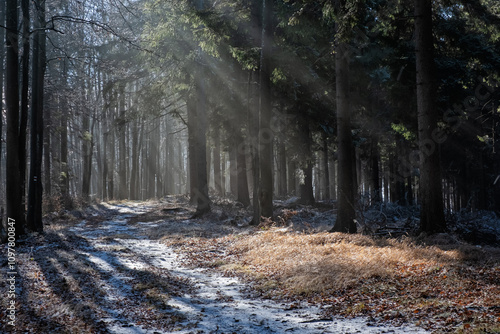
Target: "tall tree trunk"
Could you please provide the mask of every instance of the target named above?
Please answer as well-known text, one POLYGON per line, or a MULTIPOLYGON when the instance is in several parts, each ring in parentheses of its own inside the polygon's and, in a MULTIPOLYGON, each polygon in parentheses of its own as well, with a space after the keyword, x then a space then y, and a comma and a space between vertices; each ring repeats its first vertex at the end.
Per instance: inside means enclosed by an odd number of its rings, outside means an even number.
MULTIPOLYGON (((139 123, 141 124, 140 129, 138 146, 137 150, 138 150, 138 160, 144 162, 144 151, 143 146, 145 146, 144 143, 144 129, 145 125, 144 124, 144 120, 139 123), (139 156, 140 154, 141 156, 140 158, 139 156)), ((137 184, 137 198, 139 199, 143 199, 143 190, 144 186, 142 180, 143 180, 144 172, 145 169, 140 169, 138 173, 137 184)))
POLYGON ((17 29, 18 27, 18 4, 16 0, 6 0, 6 69, 5 94, 7 117, 7 159, 6 163, 7 175, 6 185, 7 197, 7 218, 15 221, 15 231, 16 235, 21 235, 25 233, 25 222, 24 211, 22 205, 22 194, 19 186, 21 182, 19 170, 19 93, 18 54, 19 50, 17 29))
MULTIPOLYGON (((68 126, 67 97, 63 95, 58 104, 58 113, 60 117, 60 133, 59 131, 60 139, 60 171, 59 176, 62 204, 64 208, 70 208, 72 204, 69 191, 69 177, 68 154, 68 126)), ((62 72, 63 82, 67 84, 68 60, 65 58, 62 64, 63 67, 62 72)))
POLYGON ((289 154, 288 165, 288 190, 291 195, 296 196, 296 162, 289 154))
POLYGON ((388 173, 389 181, 389 188, 390 202, 392 203, 396 203, 397 199, 396 182, 397 174, 396 176, 397 165, 395 161, 396 160, 395 153, 396 152, 391 152, 389 156, 389 161, 388 159, 389 167, 389 175, 388 173))
POLYGON ((84 114, 82 122, 83 133, 82 148, 83 167, 82 176, 82 196, 85 200, 89 200, 91 176, 92 158, 93 139, 90 127, 90 122, 89 115, 84 114))
POLYGON ((63 204, 65 208, 70 206, 69 181, 68 151, 68 119, 66 111, 61 111, 61 121, 60 142, 61 146, 60 159, 61 168, 60 177, 60 183, 61 193, 63 204))
MULTIPOLYGON (((248 82, 248 119, 250 138, 252 165, 252 172, 253 176, 252 180, 253 188, 252 192, 253 218, 251 222, 252 225, 256 225, 260 224, 261 212, 259 200, 260 186, 260 159, 258 143, 259 133, 259 116, 260 104, 256 101, 251 104, 252 96, 255 98, 260 97, 260 68, 249 73, 248 82)), ((262 21, 263 17, 262 12, 262 7, 263 1, 251 1, 251 35, 254 41, 253 46, 257 48, 262 46, 262 21)))
POLYGON ((323 132, 323 159, 324 181, 324 190, 325 188, 324 199, 328 201, 331 197, 330 192, 330 177, 329 164, 328 143, 327 136, 326 132, 323 132))
POLYGON ((160 132, 161 124, 162 123, 158 124, 157 129, 154 134, 154 137, 153 142, 155 145, 156 152, 154 164, 156 173, 155 174, 155 198, 161 197, 162 196, 163 182, 162 174, 160 171, 160 160, 161 156, 160 145, 161 142, 160 137, 160 132))
MULTIPOLYGON (((180 194, 184 194, 188 192, 187 183, 188 176, 187 173, 187 151, 185 148, 185 143, 179 142, 178 145, 178 155, 180 156, 182 160, 179 160, 179 169, 178 176, 179 182, 177 183, 178 193, 180 194)), ((224 189, 224 185, 223 183, 222 188, 223 189, 224 189)), ((224 182, 224 178, 223 181, 224 182)))
POLYGON ((396 178, 395 182, 397 202, 401 205, 405 206, 407 205, 405 195, 405 177, 409 170, 405 170, 406 167, 402 164, 402 158, 409 155, 405 153, 403 137, 397 134, 396 139, 396 152, 394 162, 395 164, 396 178))
POLYGON ((103 126, 102 152, 102 162, 103 166, 102 179, 102 196, 103 200, 107 200, 109 199, 108 188, 108 163, 107 148, 107 144, 109 132, 108 128, 105 126, 103 126))
POLYGON ((192 98, 188 97, 186 103, 187 107, 188 119, 188 147, 189 179, 189 190, 190 200, 191 204, 195 204, 196 199, 197 185, 198 181, 197 180, 197 169, 196 144, 195 135, 196 127, 195 129, 196 113, 196 104, 192 102, 192 98))
POLYGON ((440 161, 438 144, 433 139, 433 131, 437 131, 438 112, 435 105, 435 98, 433 46, 432 25, 432 0, 415 0, 415 34, 417 86, 418 125, 420 160, 420 189, 421 207, 420 230, 430 233, 443 232, 446 227, 444 217, 440 161))
POLYGON ((244 143, 244 139, 240 135, 240 139, 237 142, 241 143, 236 150, 237 180, 237 200, 241 203, 247 208, 250 204, 250 200, 248 184, 246 162, 246 158, 245 151, 241 149, 241 148, 244 143))
POLYGON ((302 144, 302 146, 300 151, 302 156, 301 166, 304 176, 300 183, 300 203, 307 205, 311 205, 315 203, 313 188, 313 170, 314 160, 313 155, 311 151, 311 143, 312 139, 310 133, 309 124, 304 116, 300 121, 298 126, 299 126, 300 137, 299 139, 302 144))
POLYGON ((158 146, 158 140, 159 124, 154 124, 150 123, 153 127, 149 134, 148 147, 148 157, 147 161, 148 179, 148 198, 155 198, 157 194, 156 193, 157 182, 158 174, 157 166, 158 146))
MULTIPOLYGON (((107 182, 108 194, 108 199, 115 199, 115 193, 114 172, 116 170, 115 159, 116 150, 115 141, 115 132, 116 134, 114 123, 115 125, 115 119, 113 111, 113 106, 110 110, 108 122, 109 122, 108 135, 109 152, 108 171, 108 178, 107 182)), ((114 98, 111 99, 114 100, 114 98)))
POLYGON ((371 182, 373 187, 371 197, 372 195, 372 202, 380 202, 381 199, 379 175, 379 159, 378 142, 378 138, 374 135, 371 142, 371 182))
MULTIPOLYGON (((31 155, 30 172, 27 225, 31 230, 35 230, 39 232, 43 231, 42 216, 42 197, 43 193, 42 180, 42 167, 43 149, 44 145, 43 140, 44 83, 44 77, 46 65, 46 40, 44 28, 45 26, 45 0, 36 0, 35 22, 34 26, 36 30, 34 37, 33 48, 33 68, 31 130, 31 142, 30 147, 31 155)), ((46 177, 50 177, 50 173, 46 173, 46 177)))
POLYGON ((213 157, 214 179, 214 184, 216 193, 220 196, 224 195, 221 185, 221 158, 220 135, 220 128, 217 126, 215 126, 213 135, 214 145, 213 157))
MULTIPOLYGON (((108 172, 108 160, 107 145, 109 129, 108 125, 109 101, 109 93, 103 90, 103 103, 104 107, 102 113, 102 118, 100 124, 100 133, 102 133, 101 140, 101 156, 102 170, 101 181, 102 185, 101 187, 102 192, 101 196, 104 201, 108 200, 107 182, 108 172)), ((103 80, 106 80, 105 76, 103 76, 103 80)))
MULTIPOLYGON (((30 62, 30 19, 29 0, 21 0, 22 18, 22 33, 23 47, 21 73, 21 100, 19 136, 19 158, 20 184, 23 208, 26 207, 26 183, 27 161, 27 154, 26 150, 27 138, 28 113, 29 101, 28 92, 29 94, 29 88, 30 70, 29 66, 30 62)), ((27 221, 27 228, 32 230, 29 221, 27 221)))
POLYGON ((273 145, 273 133, 270 127, 272 112, 272 93, 271 89, 272 57, 273 36, 274 32, 273 25, 273 0, 263 0, 262 48, 261 55, 260 82, 260 112, 259 133, 258 137, 259 141, 260 185, 259 193, 260 213, 261 217, 273 217, 273 155, 272 151, 273 145))
MULTIPOLYGON (((189 122, 194 122, 196 159, 197 182, 195 192, 197 206, 195 216, 200 216, 210 211, 210 202, 208 192, 207 157, 206 150, 207 142, 206 138, 207 120, 207 101, 205 75, 205 56, 200 46, 199 51, 199 56, 196 61, 195 80, 196 105, 195 108, 195 119, 190 119, 189 122)), ((204 0, 198 0, 196 4, 196 9, 200 15, 205 9, 204 0)))
POLYGON ((319 199, 323 199, 321 198, 322 194, 322 189, 321 178, 322 178, 321 174, 321 169, 320 167, 322 163, 322 157, 317 153, 319 152, 314 152, 313 155, 316 163, 312 166, 313 182, 314 198, 319 199))
MULTIPOLYGON (((82 159, 82 195, 83 199, 87 201, 89 199, 91 182, 92 160, 93 142, 93 134, 90 127, 90 121, 89 108, 88 108, 82 112, 82 143, 81 147, 82 159)), ((91 90, 90 84, 87 79, 83 81, 82 90, 84 93, 84 99, 88 104, 90 99, 87 92, 91 90)))
POLYGON ((232 195, 237 196, 238 186, 238 176, 237 169, 238 171, 237 158, 237 145, 236 141, 232 140, 229 149, 230 149, 229 154, 229 162, 230 166, 229 169, 229 173, 230 191, 232 195))
POLYGON ((139 162, 138 151, 138 139, 139 133, 138 124, 138 120, 134 120, 132 124, 132 163, 130 177, 130 199, 134 200, 138 200, 138 194, 137 190, 138 184, 139 162))
MULTIPOLYGON (((282 197, 286 196, 288 192, 287 183, 287 168, 286 145, 286 128, 288 124, 284 122, 279 122, 279 130, 277 130, 281 133, 277 136, 276 144, 277 162, 276 174, 277 182, 277 190, 278 196, 282 197)), ((280 104, 280 111, 284 113, 284 106, 280 104)))
POLYGON ((338 204, 337 219, 332 231, 354 233, 358 230, 354 221, 355 217, 354 198, 353 152, 350 118, 349 81, 349 55, 348 46, 344 43, 339 43, 338 47, 335 54, 336 64, 336 84, 337 106, 337 123, 338 129, 337 133, 338 141, 338 204))
POLYGON ((331 192, 331 199, 336 200, 337 200, 337 192, 336 177, 337 173, 336 172, 336 167, 335 158, 336 157, 332 156, 330 161, 331 181, 330 194, 331 192))
POLYGON ((50 197, 52 193, 52 173, 51 152, 52 144, 51 146, 52 138, 52 129, 51 108, 44 109, 44 113, 43 111, 44 117, 43 122, 45 126, 43 145, 44 145, 43 151, 44 153, 44 192, 46 196, 50 197))
POLYGON ((119 159, 118 176, 119 184, 118 189, 119 193, 118 198, 123 199, 127 198, 126 166, 127 162, 126 157, 126 142, 125 135, 126 137, 125 100, 125 84, 120 82, 118 90, 118 110, 119 116, 117 120, 117 132, 119 144, 118 151, 119 149, 119 159))
POLYGON ((286 151, 286 147, 285 143, 284 136, 280 136, 277 149, 278 159, 278 195, 284 198, 287 194, 287 170, 286 151))
MULTIPOLYGON (((4 100, 4 74, 5 66, 4 68, 5 50, 5 29, 0 29, 0 101, 4 100)), ((3 218, 4 209, 3 205, 0 209, 0 242, 3 243, 7 242, 7 233, 3 218)), ((6 1, 0 1, 0 25, 5 27, 6 5, 6 1)), ((2 167, 3 145, 2 140, 0 140, 0 180, 4 180, 1 165, 2 167)), ((3 111, 0 115, 0 139, 3 138, 3 111)), ((3 204, 4 200, 3 196, 4 192, 4 183, 0 181, 0 200, 3 204)), ((0 107, 0 110, 3 110, 3 102, 2 103, 2 107, 0 107)))
POLYGON ((196 195, 197 201, 196 216, 202 215, 210 211, 210 202, 208 192, 207 160, 206 157, 206 139, 207 117, 207 100, 205 83, 205 79, 203 74, 204 68, 204 57, 202 56, 199 60, 198 69, 196 73, 196 93, 197 97, 196 114, 195 126, 196 128, 195 136, 196 148, 197 174, 197 190, 196 195))
MULTIPOLYGON (((4 73, 5 69, 4 65, 5 55, 5 29, 0 29, 0 101, 4 101, 4 73)), ((0 1, 0 25, 5 27, 6 7, 6 1, 0 1)), ((0 138, 3 138, 3 115, 0 115, 0 138)), ((0 140, 0 166, 2 166, 3 146, 2 140, 0 140)), ((0 182, 0 194, 4 194, 3 187, 3 182, 0 182)), ((0 180, 3 180, 2 168, 0 168, 0 180)), ((3 195, 0 195, 0 201, 4 202, 3 195)), ((1 234, 3 226, 4 225, 0 224, 0 234, 1 234)), ((4 109, 2 106, 0 109, 4 109)))
POLYGON ((226 194, 226 174, 227 156, 226 152, 222 151, 221 154, 221 184, 222 196, 225 196, 226 194))

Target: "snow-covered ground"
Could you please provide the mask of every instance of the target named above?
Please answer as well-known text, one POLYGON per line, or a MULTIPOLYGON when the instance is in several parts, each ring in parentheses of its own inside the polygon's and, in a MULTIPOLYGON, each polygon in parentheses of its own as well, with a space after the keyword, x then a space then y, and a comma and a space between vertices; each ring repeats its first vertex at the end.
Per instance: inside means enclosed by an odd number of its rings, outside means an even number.
POLYGON ((104 280, 102 289, 106 291, 106 318, 102 320, 110 332, 123 334, 172 333, 159 330, 146 329, 142 327, 141 319, 132 320, 130 316, 125 316, 117 301, 133 298, 133 277, 115 271, 116 267, 138 270, 159 270, 166 271, 182 280, 188 281, 196 288, 169 297, 167 312, 176 312, 183 315, 175 333, 336 333, 428 333, 424 330, 411 325, 398 327, 376 324, 365 318, 345 319, 323 318, 318 307, 310 305, 290 305, 251 297, 245 292, 248 288, 236 278, 223 276, 218 273, 198 268, 188 268, 182 265, 182 258, 170 247, 158 241, 149 239, 145 236, 147 231, 158 227, 159 221, 128 224, 129 218, 148 211, 152 208, 145 204, 130 203, 108 206, 117 213, 112 218, 91 227, 84 221, 72 228, 72 232, 87 240, 87 247, 80 248, 83 255, 95 265, 108 279, 104 280), (110 239, 113 247, 110 251, 110 239))

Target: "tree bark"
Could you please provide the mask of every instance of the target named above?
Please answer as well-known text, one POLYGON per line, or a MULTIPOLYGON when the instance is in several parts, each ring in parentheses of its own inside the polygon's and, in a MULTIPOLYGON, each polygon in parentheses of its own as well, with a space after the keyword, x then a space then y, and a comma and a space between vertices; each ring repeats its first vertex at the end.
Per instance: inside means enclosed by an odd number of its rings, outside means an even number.
MULTIPOLYGON (((21 71, 21 101, 19 133, 19 160, 20 184, 23 209, 26 205, 26 184, 27 162, 27 153, 26 149, 27 139, 28 112, 29 104, 29 90, 30 68, 30 19, 29 0, 21 0, 22 22, 22 34, 23 48, 21 71)), ((27 221, 27 228, 32 230, 32 227, 29 221, 27 221)))
POLYGON ((437 131, 438 112, 435 105, 434 65, 433 52, 432 19, 432 0, 415 0, 415 26, 416 68, 417 76, 416 81, 417 89, 418 123, 420 161, 420 190, 421 206, 420 229, 425 232, 430 233, 444 232, 446 227, 445 223, 443 205, 441 172, 439 150, 438 144, 433 139, 433 131, 437 131))
POLYGON ((278 145, 277 151, 278 157, 278 167, 279 165, 278 172, 278 195, 281 197, 285 197, 287 194, 287 170, 286 151, 286 147, 284 139, 280 138, 278 145))
MULTIPOLYGON (((114 113, 114 107, 109 108, 108 130, 108 134, 107 136, 109 148, 108 173, 107 187, 108 189, 108 199, 115 199, 115 193, 114 172, 116 168, 115 161, 116 146, 115 148, 115 133, 116 133, 114 125, 115 120, 114 113)), ((111 99, 113 101, 116 99, 112 96, 111 99)))
POLYGON ((246 163, 246 159, 245 152, 242 148, 242 146, 240 146, 244 144, 244 140, 240 135, 241 139, 237 141, 240 143, 236 151, 237 179, 237 200, 241 203, 246 207, 250 206, 250 201, 248 184, 246 163))
POLYGON ((214 184, 216 193, 220 196, 224 196, 221 184, 222 184, 221 177, 221 158, 220 135, 220 128, 215 125, 213 137, 214 143, 213 159, 214 177, 214 184))
POLYGON ((197 191, 196 195, 197 201, 196 216, 202 215, 210 211, 210 202, 208 192, 208 181, 207 170, 206 147, 207 109, 205 79, 202 72, 204 70, 203 57, 201 57, 198 70, 196 74, 196 93, 197 97, 196 112, 196 130, 195 134, 196 146, 197 174, 197 191))
MULTIPOLYGON (((109 132, 108 119, 110 98, 109 95, 109 91, 103 89, 103 103, 104 107, 102 112, 103 116, 100 125, 102 136, 102 144, 101 148, 102 156, 101 160, 102 166, 102 173, 101 177, 102 189, 102 196, 101 194, 103 200, 108 200, 108 189, 107 185, 108 171, 108 161, 107 144, 109 132)), ((102 79, 105 80, 105 78, 102 79)))
MULTIPOLYGON (((260 98, 260 68, 252 72, 249 72, 248 85, 248 119, 250 130, 249 132, 251 140, 250 142, 252 162, 252 172, 253 176, 252 181, 253 186, 252 191, 253 217, 251 223, 252 225, 256 225, 260 224, 261 211, 259 202, 260 184, 260 164, 259 145, 258 141, 259 135, 259 119, 260 103, 251 103, 251 96, 258 97, 260 98)), ((262 46, 262 21, 263 17, 262 12, 262 7, 263 1, 251 1, 251 35, 253 38, 253 46, 257 48, 262 46)))
POLYGON ((336 175, 337 175, 336 170, 336 166, 335 157, 333 156, 330 161, 331 181, 331 185, 330 189, 331 197, 332 200, 337 200, 337 194, 336 175))
MULTIPOLYGON (((0 101, 4 101, 4 73, 5 69, 4 65, 5 55, 5 29, 0 29, 0 101)), ((5 27, 6 7, 6 1, 0 1, 0 25, 5 27)), ((0 115, 0 138, 3 138, 3 117, 4 116, 0 115)), ((2 140, 0 140, 0 166, 2 166, 3 146, 2 140)), ((4 193, 4 187, 3 183, 0 183, 0 194, 4 193)), ((0 168, 0 180, 3 180, 2 168, 0 168)), ((0 234, 2 234, 3 224, 0 224, 0 234)), ((3 194, 0 199, 3 202, 3 194)), ((5 238, 7 235, 5 232, 5 238)))
MULTIPOLYGON (((67 98, 64 94, 58 101, 58 114, 60 118, 60 130, 59 134, 60 150, 60 160, 59 183, 61 194, 61 203, 64 208, 71 208, 72 204, 72 201, 70 197, 69 186, 69 177, 68 154, 68 125, 67 98)), ((68 75, 68 61, 66 57, 62 63, 62 71, 63 83, 67 83, 68 75)))
POLYGON ((371 197, 372 195, 372 202, 380 202, 381 198, 381 192, 379 174, 379 159, 378 142, 378 138, 374 135, 371 142, 371 182, 373 187, 371 197))
POLYGON ((344 43, 339 43, 338 47, 335 54, 336 62, 336 84, 337 106, 337 124, 338 128, 337 132, 338 148, 338 202, 337 219, 332 231, 341 232, 355 233, 357 230, 355 222, 354 193, 353 151, 350 116, 349 83, 349 61, 348 46, 344 43))
POLYGON ((45 127, 43 144, 44 146, 43 150, 44 158, 44 194, 50 198, 52 191, 52 164, 51 160, 52 136, 52 129, 51 108, 44 109, 44 117, 43 122, 45 127))
MULTIPOLYGON (((118 149, 119 151, 119 163, 118 176, 119 184, 118 189, 119 193, 118 198, 120 199, 124 199, 128 197, 127 194, 128 191, 126 181, 126 166, 127 162, 126 157, 126 142, 125 135, 126 137, 125 100, 125 84, 120 82, 118 90, 118 96, 119 100, 118 105, 118 110, 119 116, 117 120, 117 130, 119 145, 118 149)), ((154 163, 154 160, 151 162, 154 163)))
POLYGON ((274 32, 272 19, 273 17, 273 0, 263 0, 262 48, 261 55, 260 82, 260 113, 259 132, 258 136, 259 142, 260 182, 259 196, 260 210, 260 216, 269 218, 273 216, 273 156, 272 151, 274 135, 270 127, 272 112, 272 93, 271 89, 272 57, 273 36, 274 32))
POLYGON ((107 151, 108 131, 109 131, 107 127, 103 125, 103 127, 102 153, 103 158, 102 161, 103 166, 102 181, 102 196, 103 200, 108 200, 109 198, 108 187, 108 160, 107 151))
POLYGON ((307 205, 311 205, 315 203, 313 188, 313 170, 314 160, 313 155, 311 151, 311 141, 312 141, 310 132, 309 125, 306 118, 302 117, 299 123, 300 140, 302 148, 301 149, 302 161, 300 162, 304 174, 304 178, 300 184, 300 203, 307 205))
MULTIPOLYGON (((29 186, 28 211, 28 227, 33 231, 43 232, 42 215, 42 198, 43 194, 42 179, 42 170, 43 146, 44 148, 43 137, 44 85, 44 76, 46 65, 46 37, 43 28, 45 25, 45 0, 36 0, 35 23, 34 28, 37 29, 34 35, 33 50, 32 104, 31 123, 31 132, 30 157, 31 155, 29 186)), ((47 173, 46 177, 50 177, 50 173, 47 173)))
POLYGON ((330 179, 329 164, 328 143, 327 136, 326 132, 323 132, 323 159, 324 181, 324 191, 325 189, 324 198, 325 200, 329 200, 331 196, 330 193, 330 179))
POLYGON ((7 217, 15 222, 15 231, 16 235, 21 235, 25 233, 25 224, 24 209, 22 205, 22 194, 20 186, 21 178, 19 170, 20 163, 19 150, 19 86, 18 63, 18 55, 19 51, 17 27, 18 27, 18 5, 16 0, 6 0, 6 68, 5 95, 7 118, 7 159, 6 163, 7 173, 6 187, 7 195, 7 217))
POLYGON ((134 120, 132 124, 132 163, 130 177, 130 197, 133 201, 138 199, 138 190, 137 192, 138 184, 139 163, 138 150, 138 131, 139 133, 138 126, 138 120, 134 120))
POLYGON ((252 194, 253 216, 251 223, 253 225, 258 225, 260 222, 260 208, 259 197, 260 181, 258 144, 259 122, 259 109, 254 107, 256 104, 251 103, 250 95, 258 96, 257 81, 252 80, 253 76, 258 78, 260 72, 256 71, 252 73, 249 73, 249 82, 248 115, 249 133, 251 140, 249 141, 251 162, 252 178, 252 194))
POLYGON ((64 110, 61 113, 61 120, 60 143, 61 143, 60 150, 61 148, 60 157, 61 170, 60 175, 60 182, 61 194, 64 208, 70 207, 69 181, 68 151, 68 121, 67 114, 64 110))
POLYGON ((191 204, 195 204, 196 200, 196 196, 198 180, 197 165, 197 156, 195 132, 196 130, 195 124, 196 120, 196 104, 192 102, 192 99, 188 97, 187 102, 186 100, 188 119, 188 150, 189 158, 188 156, 189 172, 189 190, 190 200, 191 204))
MULTIPOLYGON (((91 131, 89 109, 83 111, 82 116, 82 162, 83 166, 82 171, 82 195, 83 199, 87 201, 89 199, 91 182, 92 160, 92 153, 94 144, 93 131, 91 131)), ((86 80, 84 85, 82 88, 84 92, 90 89, 90 83, 86 80)), ((85 100, 89 102, 89 97, 85 93, 85 100)))
POLYGON ((89 115, 83 115, 82 125, 84 133, 83 132, 82 149, 83 170, 82 173, 82 196, 85 200, 89 200, 90 190, 92 161, 93 141, 93 135, 90 128, 90 122, 89 115))
POLYGON ((296 196, 296 162, 293 158, 289 156, 288 161, 288 191, 291 195, 296 196))
POLYGON ((229 173, 230 191, 232 195, 237 196, 238 190, 238 176, 237 153, 237 149, 238 151, 237 143, 235 140, 231 140, 230 147, 229 146, 230 151, 229 154, 230 162, 229 160, 230 166, 229 173))

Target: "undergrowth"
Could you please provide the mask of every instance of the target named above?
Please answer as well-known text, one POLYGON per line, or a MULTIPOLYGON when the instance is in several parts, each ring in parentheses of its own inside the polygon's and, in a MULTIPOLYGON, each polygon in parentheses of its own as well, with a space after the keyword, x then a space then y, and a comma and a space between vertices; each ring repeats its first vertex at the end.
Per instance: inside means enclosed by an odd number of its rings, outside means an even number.
POLYGON ((336 233, 324 233, 310 234, 290 232, 272 227, 249 235, 229 236, 221 238, 193 238, 179 242, 177 246, 186 253, 194 264, 217 268, 231 274, 240 276, 252 282, 256 292, 267 298, 287 299, 291 301, 308 301, 323 305, 328 315, 354 316, 364 315, 380 321, 412 322, 436 332, 475 333, 500 333, 500 249, 489 247, 482 248, 462 243, 441 245, 435 239, 394 239, 336 233))

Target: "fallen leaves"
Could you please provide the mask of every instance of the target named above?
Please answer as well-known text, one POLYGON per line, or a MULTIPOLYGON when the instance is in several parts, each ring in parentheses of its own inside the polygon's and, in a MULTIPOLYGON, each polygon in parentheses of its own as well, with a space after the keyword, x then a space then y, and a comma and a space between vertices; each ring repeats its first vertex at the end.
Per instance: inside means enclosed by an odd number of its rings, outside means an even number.
POLYGON ((178 249, 187 255, 188 261, 197 266, 224 268, 233 268, 227 274, 239 275, 253 282, 253 287, 262 297, 292 300, 305 300, 324 305, 326 314, 348 316, 367 315, 378 321, 392 321, 397 323, 416 322, 428 329, 439 332, 448 331, 474 333, 497 332, 500 328, 498 307, 500 303, 500 258, 498 250, 483 249, 480 253, 464 255, 468 248, 463 245, 453 247, 449 245, 444 249, 434 246, 419 245, 409 240, 404 241, 377 239, 361 236, 348 236, 329 233, 308 234, 286 233, 271 228, 266 231, 242 237, 227 236, 215 239, 205 238, 187 239, 177 243, 178 249), (213 266, 212 263, 227 263, 223 266, 213 266), (338 282, 339 278, 345 279, 348 284, 338 282))
MULTIPOLYGON (((265 226, 265 230, 248 228, 235 231, 235 227, 224 226, 217 220, 224 213, 214 213, 202 219, 185 221, 188 211, 178 210, 163 212, 157 208, 133 221, 136 227, 145 220, 154 222, 165 215, 169 215, 169 226, 159 226, 151 234, 183 253, 186 265, 221 271, 227 275, 237 275, 251 283, 253 296, 280 299, 286 302, 285 310, 293 310, 304 301, 323 306, 325 314, 349 317, 364 315, 376 321, 413 322, 436 332, 453 331, 459 333, 500 333, 500 250, 453 244, 428 246, 410 239, 400 240, 334 233, 297 233, 291 229, 274 229, 271 222, 265 226)), ((28 240, 23 247, 27 257, 20 260, 20 272, 22 291, 19 303, 19 321, 24 327, 19 332, 42 333, 54 332, 67 333, 106 333, 106 324, 101 321, 117 315, 110 315, 110 309, 120 309, 123 326, 130 326, 131 319, 136 319, 135 324, 150 328, 178 329, 183 316, 167 305, 171 296, 179 296, 191 287, 191 282, 173 277, 168 271, 151 266, 149 261, 116 240, 127 235, 117 234, 103 238, 98 247, 57 225, 53 231, 28 240), (97 256, 104 253, 113 255, 102 259, 113 271, 103 270, 89 255, 97 256), (123 292, 122 297, 112 293, 113 288, 123 292), (128 260, 141 266, 133 267, 128 260)), ((320 219, 311 208, 310 212, 285 210, 280 213, 278 225, 301 218, 307 213, 311 218, 320 219)), ((87 227, 91 229, 102 223, 103 219, 92 218, 87 227)), ((222 302, 232 302, 231 298, 221 293, 216 296, 222 302)), ((4 319, 4 311, 0 309, 0 317, 4 319)))

